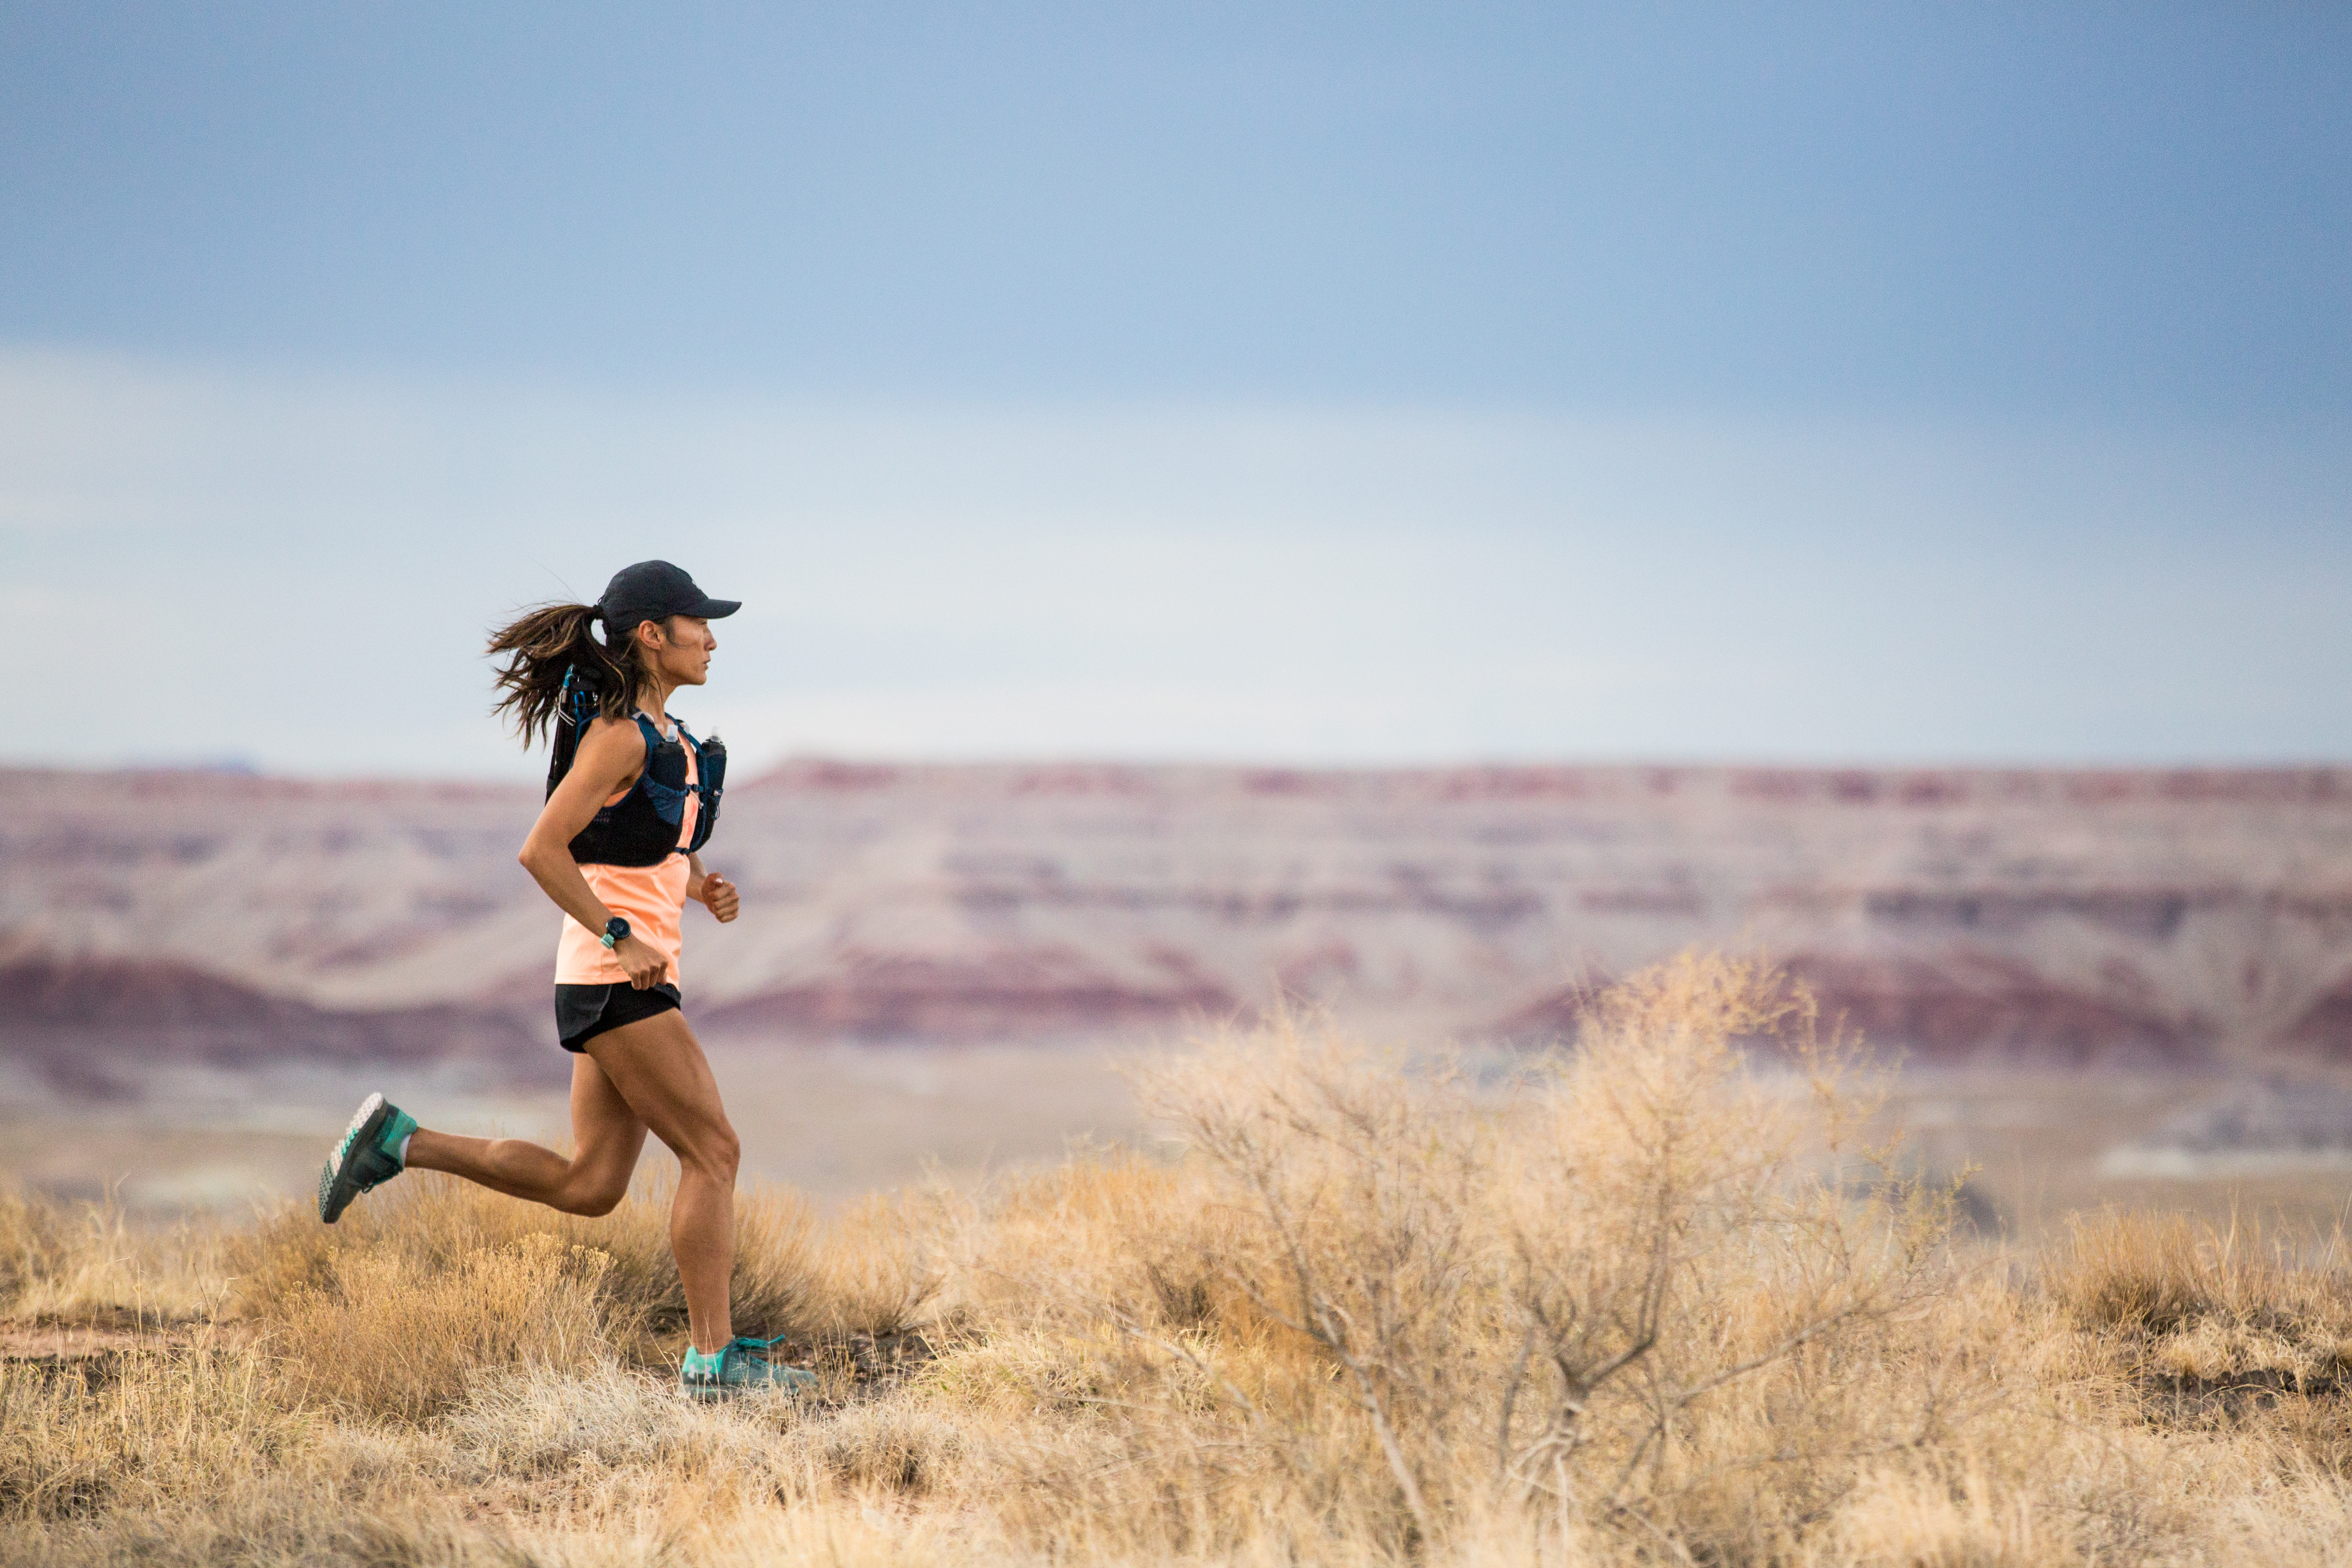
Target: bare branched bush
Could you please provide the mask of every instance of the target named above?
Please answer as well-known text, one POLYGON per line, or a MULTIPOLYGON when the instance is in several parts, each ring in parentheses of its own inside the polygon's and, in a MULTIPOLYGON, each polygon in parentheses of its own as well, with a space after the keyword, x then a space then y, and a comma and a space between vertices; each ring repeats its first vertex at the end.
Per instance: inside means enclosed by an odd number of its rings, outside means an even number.
POLYGON ((1895 1174, 1890 1151, 1852 1146, 1871 1106, 1851 1055, 1813 1038, 1808 1011, 1761 965, 1686 960, 1640 977, 1601 1000, 1577 1049, 1531 1061, 1505 1092, 1488 1093, 1449 1067, 1368 1051, 1295 1018, 1170 1067, 1150 1084, 1151 1099, 1215 1178, 1202 1209, 1219 1223, 1190 1229, 1202 1327, 1171 1334, 1164 1302, 1111 1302, 1111 1321, 1179 1372, 1162 1396, 1222 1403, 1238 1420, 1224 1440, 1263 1447, 1318 1505, 1355 1499, 1355 1522, 1390 1517, 1396 1550, 1434 1547, 1475 1521, 1537 1519, 1560 1545, 1612 1536, 1693 1550, 1764 1553, 1851 1488, 1861 1458, 1933 1438, 1950 1412, 1985 1392, 1965 1366, 1915 1364, 1908 1394, 1885 1375, 1887 1329, 1948 1289, 1949 1194, 1895 1174), (1748 1073, 1738 1042, 1777 1037, 1811 1093, 1748 1073), (1361 1498, 1367 1475, 1385 1476, 1385 1498, 1361 1498))

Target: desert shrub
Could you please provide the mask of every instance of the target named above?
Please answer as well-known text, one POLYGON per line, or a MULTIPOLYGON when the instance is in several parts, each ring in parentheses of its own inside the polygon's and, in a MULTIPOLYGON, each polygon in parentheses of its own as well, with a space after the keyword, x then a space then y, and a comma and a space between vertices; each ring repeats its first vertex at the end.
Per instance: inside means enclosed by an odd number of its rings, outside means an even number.
POLYGON ((2289 1468, 2302 1467, 2340 1481, 2352 1481, 2352 1414, 2340 1389, 2331 1388, 2317 1394, 2293 1393, 2284 1395, 2262 1413, 2262 1424, 2276 1445, 2289 1468))
POLYGON ((1181 1327, 1203 1321, 1218 1280, 1213 1259, 1230 1223, 1220 1208, 1224 1194, 1205 1166, 1175 1167, 1127 1152, 1107 1149, 1056 1168, 1002 1176, 980 1203, 950 1209, 941 1216, 954 1236, 955 1289, 943 1304, 949 1319, 987 1324, 994 1331, 1018 1327, 1075 1333, 1100 1328, 1112 1320, 1181 1327))
POLYGON ((1130 1521, 1129 1550, 1233 1548, 1277 1521, 1303 1552, 1333 1548, 1333 1528, 1373 1552, 1426 1552, 1496 1520, 1540 1521, 1553 1541, 1664 1542, 1722 1560, 1769 1558, 1858 1482, 1862 1456, 1936 1439, 1985 1396, 1999 1346, 1957 1320, 1922 1336, 1916 1320, 1951 1294, 1948 1193, 1901 1177, 1884 1151, 1853 1146, 1872 1103, 1851 1054, 1811 1038, 1807 1010, 1763 966, 1690 959, 1636 978, 1597 1005, 1578 1050, 1538 1058, 1499 1097, 1435 1063, 1368 1050, 1296 1017, 1164 1067, 1148 1084, 1151 1102, 1191 1146, 1179 1168, 1103 1161, 1005 1184, 972 1227, 957 1300, 969 1333, 925 1378, 933 1395, 1001 1412, 1054 1410, 1089 1469, 1035 1479, 1040 1536, 1077 1528, 1074 1513, 1130 1521), (1750 1075, 1737 1042, 1779 1032, 1807 1073, 1804 1093, 1750 1075))

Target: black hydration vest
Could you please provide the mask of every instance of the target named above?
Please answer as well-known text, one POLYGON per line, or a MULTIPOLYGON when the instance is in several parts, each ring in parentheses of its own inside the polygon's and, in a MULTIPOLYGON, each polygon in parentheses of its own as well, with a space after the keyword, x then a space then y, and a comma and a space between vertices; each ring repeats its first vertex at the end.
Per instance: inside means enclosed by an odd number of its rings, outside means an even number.
MULTIPOLYGON (((673 721, 680 741, 666 740, 641 713, 635 720, 646 746, 646 763, 635 784, 622 800, 604 807, 568 846, 575 863, 643 867, 659 864, 672 854, 698 852, 708 841, 718 818, 726 765, 726 746, 717 737, 698 744, 682 723, 673 721), (688 788, 700 798, 697 824, 688 846, 678 845, 678 832, 688 788), (686 746, 695 749, 697 784, 688 786, 686 746)), ((575 668, 568 672, 554 731, 547 787, 549 796, 572 768, 580 738, 597 712, 596 700, 575 668)))

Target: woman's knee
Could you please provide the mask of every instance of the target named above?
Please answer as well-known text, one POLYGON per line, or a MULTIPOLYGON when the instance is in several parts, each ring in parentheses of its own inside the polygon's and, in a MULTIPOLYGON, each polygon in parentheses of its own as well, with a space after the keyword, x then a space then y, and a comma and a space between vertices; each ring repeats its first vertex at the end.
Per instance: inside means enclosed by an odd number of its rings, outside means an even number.
POLYGON ((634 1151, 627 1158, 612 1149, 591 1149, 574 1156, 564 1177, 555 1205, 568 1214, 597 1218, 608 1215, 625 1198, 635 1166, 634 1151))
POLYGON ((740 1160, 740 1140, 730 1125, 721 1122, 698 1132, 691 1141, 688 1148, 681 1152, 681 1163, 711 1179, 731 1186, 735 1181, 740 1160))
POLYGON ((566 1213, 585 1217, 600 1217, 612 1214, 625 1195, 625 1183, 619 1184, 600 1183, 569 1188, 560 1195, 555 1206, 566 1213))

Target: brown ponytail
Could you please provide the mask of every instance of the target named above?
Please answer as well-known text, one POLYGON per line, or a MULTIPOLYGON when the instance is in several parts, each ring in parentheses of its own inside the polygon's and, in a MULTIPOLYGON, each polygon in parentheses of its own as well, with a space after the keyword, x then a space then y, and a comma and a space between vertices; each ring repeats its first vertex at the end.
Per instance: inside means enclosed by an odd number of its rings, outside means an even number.
POLYGON ((648 683, 637 638, 629 637, 617 650, 610 649, 589 629, 598 613, 593 605, 559 603, 532 609, 491 637, 487 652, 491 656, 508 655, 494 680, 501 694, 492 711, 510 719, 527 748, 552 728, 562 700, 566 671, 575 668, 594 696, 600 716, 617 719, 635 711, 640 692, 648 683))

